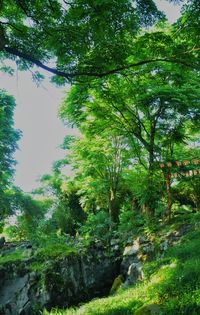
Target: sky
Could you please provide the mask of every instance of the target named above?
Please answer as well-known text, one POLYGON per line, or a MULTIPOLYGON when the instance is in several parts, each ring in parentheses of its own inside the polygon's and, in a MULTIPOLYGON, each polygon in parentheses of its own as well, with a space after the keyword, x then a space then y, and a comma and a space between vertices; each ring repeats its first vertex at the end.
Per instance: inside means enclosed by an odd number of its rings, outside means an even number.
MULTIPOLYGON (((4 88, 10 94, 14 96, 17 104, 15 111, 15 128, 20 129, 24 135, 18 143, 19 147, 15 154, 15 158, 17 161, 14 183, 26 192, 29 192, 38 187, 38 180, 40 176, 46 173, 50 173, 53 161, 63 158, 65 153, 59 147, 66 135, 75 133, 75 131, 65 127, 58 117, 58 109, 59 105, 69 89, 69 86, 62 87, 57 87, 49 82, 50 74, 40 71, 47 76, 43 83, 38 87, 32 80, 32 75, 30 71, 23 72, 19 71, 15 71, 15 75, 11 76, 4 73, 0 73, 0 88, 4 88)), ((171 24, 180 16, 180 7, 172 4, 164 0, 155 0, 159 9, 165 12, 171 24)))
POLYGON ((15 180, 15 185, 21 187, 24 191, 29 192, 38 186, 37 180, 42 174, 49 173, 51 170, 52 162, 61 158, 64 157, 64 151, 59 148, 59 146, 63 141, 65 135, 70 134, 72 131, 64 125, 58 117, 58 107, 65 95, 66 91, 70 87, 59 88, 50 83, 48 76, 39 88, 32 80, 32 76, 29 71, 25 72, 18 71, 14 76, 10 76, 7 74, 0 73, 0 87, 5 89, 10 94, 14 96, 16 101, 16 106, 14 118, 15 122, 15 128, 20 129, 23 135, 20 141, 18 142, 19 150, 16 151, 15 158, 17 160, 15 180))
MULTIPOLYGON (((180 11, 181 9, 179 5, 173 5, 175 4, 168 2, 170 1, 162 0, 155 0, 156 3, 159 10, 164 11, 167 17, 169 22, 172 23, 173 23, 177 20, 180 15, 180 11)), ((183 2, 185 2, 184 0, 183 2)))

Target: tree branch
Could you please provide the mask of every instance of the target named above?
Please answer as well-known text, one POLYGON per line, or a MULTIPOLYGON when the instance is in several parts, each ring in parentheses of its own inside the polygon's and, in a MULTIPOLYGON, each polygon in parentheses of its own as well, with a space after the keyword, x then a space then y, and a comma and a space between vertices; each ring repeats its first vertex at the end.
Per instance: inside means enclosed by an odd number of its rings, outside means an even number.
POLYGON ((23 31, 11 23, 7 22, 0 21, 0 24, 5 25, 7 25, 13 28, 17 31, 21 33, 23 33, 23 31))
POLYGON ((54 74, 65 78, 68 79, 80 76, 84 76, 95 77, 101 78, 111 74, 119 73, 119 72, 130 69, 130 68, 139 66, 152 63, 161 62, 175 63, 186 66, 187 67, 193 68, 193 66, 175 58, 174 59, 166 58, 160 58, 156 59, 144 60, 134 63, 120 67, 100 73, 91 71, 92 72, 84 72, 80 71, 72 73, 68 73, 63 71, 61 71, 55 68, 50 67, 46 65, 36 58, 26 53, 20 52, 17 48, 13 47, 9 47, 6 45, 3 50, 7 52, 8 53, 26 60, 47 71, 54 74))

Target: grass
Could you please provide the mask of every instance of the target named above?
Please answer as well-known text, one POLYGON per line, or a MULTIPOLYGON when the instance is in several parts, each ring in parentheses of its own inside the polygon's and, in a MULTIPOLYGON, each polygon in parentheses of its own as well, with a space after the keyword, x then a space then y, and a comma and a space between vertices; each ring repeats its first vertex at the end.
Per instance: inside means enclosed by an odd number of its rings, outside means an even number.
POLYGON ((49 244, 45 246, 38 249, 37 252, 37 259, 45 260, 48 259, 53 259, 60 258, 68 256, 72 254, 74 255, 77 254, 77 250, 76 248, 68 247, 67 245, 63 244, 49 244))
POLYGON ((0 265, 3 264, 9 263, 11 262, 15 262, 23 259, 24 258, 23 255, 23 251, 22 249, 18 249, 10 253, 6 253, 4 256, 0 256, 0 265))
MULTIPOLYGON (((142 305, 155 303, 159 305, 161 310, 162 315, 200 315, 200 228, 196 224, 196 228, 185 236, 180 243, 173 247, 169 248, 165 255, 162 259, 158 258, 151 262, 146 263, 144 268, 145 276, 145 280, 137 285, 125 290, 121 289, 116 295, 105 298, 96 299, 77 308, 71 308, 67 310, 53 310, 49 312, 45 311, 42 313, 45 315, 101 315, 133 315, 136 310, 142 305)), ((193 216, 191 220, 189 217, 187 223, 195 222, 198 218, 193 216)), ((173 225, 177 227, 180 223, 180 219, 176 219, 173 225)), ((164 227, 163 230, 169 231, 169 228, 164 227)))

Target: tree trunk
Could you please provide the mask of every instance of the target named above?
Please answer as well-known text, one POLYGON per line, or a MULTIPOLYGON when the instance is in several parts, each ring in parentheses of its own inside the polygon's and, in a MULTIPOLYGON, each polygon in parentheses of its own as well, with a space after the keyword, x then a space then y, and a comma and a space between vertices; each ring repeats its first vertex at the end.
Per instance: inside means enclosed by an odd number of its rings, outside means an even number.
POLYGON ((111 217, 113 222, 117 223, 119 219, 119 203, 116 197, 116 194, 112 191, 114 190, 110 189, 109 196, 109 203, 108 201, 109 207, 109 213, 111 217))

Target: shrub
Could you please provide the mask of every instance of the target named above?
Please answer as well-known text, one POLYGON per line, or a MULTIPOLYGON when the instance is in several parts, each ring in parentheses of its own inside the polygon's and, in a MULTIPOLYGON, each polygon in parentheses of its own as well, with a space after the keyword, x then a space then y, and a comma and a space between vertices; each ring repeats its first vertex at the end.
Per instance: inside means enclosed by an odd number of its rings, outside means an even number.
POLYGON ((112 236, 112 231, 114 227, 114 225, 108 213, 104 211, 100 211, 96 214, 89 214, 87 219, 84 225, 81 226, 80 230, 79 230, 81 235, 85 237, 84 238, 92 240, 98 239, 104 241, 102 242, 108 243, 110 240, 112 236))
POLYGON ((136 229, 144 224, 144 218, 137 212, 132 209, 131 210, 131 205, 127 204, 124 204, 120 210, 119 220, 118 231, 126 238, 129 234, 133 234, 136 229))

